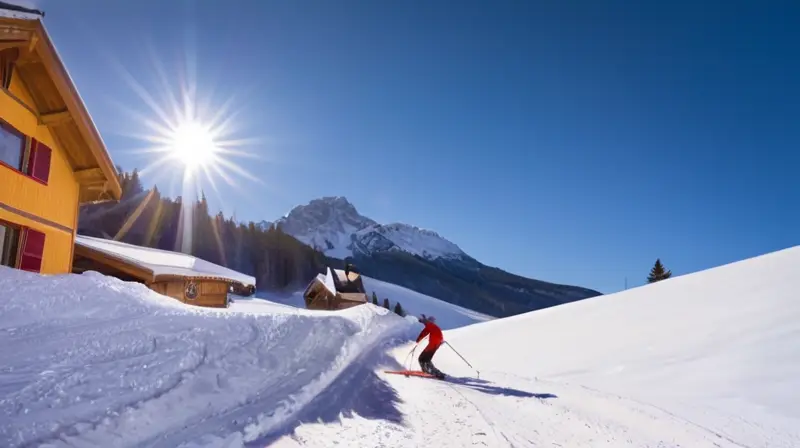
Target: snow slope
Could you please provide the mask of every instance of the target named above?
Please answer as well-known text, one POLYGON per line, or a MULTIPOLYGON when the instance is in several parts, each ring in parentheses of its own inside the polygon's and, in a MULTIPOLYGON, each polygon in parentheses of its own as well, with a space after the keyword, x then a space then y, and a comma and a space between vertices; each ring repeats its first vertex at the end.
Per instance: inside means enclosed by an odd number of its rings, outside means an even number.
POLYGON ((378 252, 397 251, 404 252, 430 260, 443 258, 448 259, 459 259, 467 256, 456 244, 440 236, 437 232, 402 223, 393 223, 385 225, 377 224, 362 229, 352 234, 350 248, 367 256, 378 252))
MULTIPOLYGON (((292 438, 285 437, 278 446, 325 446, 325 440, 357 439, 359 446, 420 446, 675 447, 799 447, 800 443, 800 305, 796 291, 800 291, 800 246, 784 251, 610 295, 456 329, 445 333, 445 337, 480 373, 480 377, 446 346, 433 358, 437 366, 455 377, 451 382, 399 377, 386 377, 402 399, 406 424, 361 419, 346 419, 340 424, 316 424, 300 426, 292 438)), ((401 363, 412 346, 395 348, 394 357, 401 363)))
POLYGON ((389 298, 392 309, 398 301, 408 315, 418 316, 421 314, 432 315, 436 317, 438 325, 443 329, 448 330, 494 319, 494 317, 479 313, 409 289, 390 283, 371 278, 366 276, 362 276, 365 290, 370 298, 374 290, 379 300, 379 305, 383 304, 383 298, 389 298))
POLYGON ((800 251, 799 247, 616 294, 458 328, 445 333, 446 340, 474 366, 474 371, 445 344, 433 361, 452 377, 447 381, 388 375, 381 371, 405 364, 413 344, 401 342, 415 336, 421 327, 370 304, 338 312, 316 312, 267 303, 242 303, 227 311, 191 308, 138 286, 95 275, 46 277, 0 268, 0 290, 12 292, 0 306, 0 446, 85 446, 226 447, 257 446, 365 447, 474 446, 507 447, 800 447, 800 301, 796 298, 800 285, 800 251))

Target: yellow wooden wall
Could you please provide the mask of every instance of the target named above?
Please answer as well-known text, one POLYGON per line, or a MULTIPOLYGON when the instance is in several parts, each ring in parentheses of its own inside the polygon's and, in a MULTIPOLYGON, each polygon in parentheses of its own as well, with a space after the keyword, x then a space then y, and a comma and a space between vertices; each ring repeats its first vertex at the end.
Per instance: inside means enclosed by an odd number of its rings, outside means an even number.
MULTIPOLYGON (((0 202, 61 225, 73 230, 71 234, 33 221, 5 210, 0 210, 0 219, 39 230, 46 234, 45 250, 43 256, 42 273, 66 273, 71 271, 71 261, 78 209, 78 200, 79 186, 64 152, 56 142, 46 126, 38 124, 37 116, 16 101, 4 91, 0 90, 0 117, 25 135, 34 137, 49 146, 52 150, 50 174, 47 186, 4 166, 0 166, 0 202)), ((11 92, 32 107, 34 107, 29 95, 17 78, 12 78, 11 92)))
POLYGON ((42 262, 41 273, 46 274, 59 274, 71 272, 72 256, 72 250, 74 242, 74 236, 72 234, 43 225, 24 217, 9 212, 0 208, 0 220, 35 229, 45 234, 45 244, 42 262))

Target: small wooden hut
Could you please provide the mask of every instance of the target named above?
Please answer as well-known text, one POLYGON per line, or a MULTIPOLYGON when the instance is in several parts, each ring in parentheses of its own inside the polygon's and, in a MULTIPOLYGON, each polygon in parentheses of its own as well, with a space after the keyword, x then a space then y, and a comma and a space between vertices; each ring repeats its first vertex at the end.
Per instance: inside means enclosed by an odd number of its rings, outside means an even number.
POLYGON ((116 277, 126 281, 134 281, 142 283, 158 293, 171 297, 188 304, 209 307, 228 307, 228 293, 234 290, 240 293, 244 291, 255 292, 255 278, 186 254, 143 247, 105 239, 77 235, 76 240, 72 272, 79 273, 89 270, 116 277))
POLYGON ((348 265, 345 270, 332 270, 328 268, 326 274, 318 274, 316 278, 311 281, 304 293, 305 304, 308 309, 327 310, 340 310, 367 303, 367 295, 364 288, 362 278, 352 265, 348 265))

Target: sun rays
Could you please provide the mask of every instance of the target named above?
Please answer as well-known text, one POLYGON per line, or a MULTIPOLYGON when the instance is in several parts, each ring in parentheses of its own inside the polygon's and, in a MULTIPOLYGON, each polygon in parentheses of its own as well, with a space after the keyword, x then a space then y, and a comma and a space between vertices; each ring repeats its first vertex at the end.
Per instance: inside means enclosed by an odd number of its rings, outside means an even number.
POLYGON ((176 249, 188 253, 192 245, 192 203, 204 192, 210 191, 223 203, 218 184, 223 182, 239 191, 245 197, 254 190, 245 186, 254 183, 265 186, 261 180, 244 167, 252 167, 252 159, 264 159, 262 155, 267 149, 263 138, 254 136, 242 137, 244 131, 240 114, 242 107, 241 95, 228 95, 221 101, 213 101, 213 85, 204 90, 204 97, 199 95, 194 57, 189 50, 185 52, 182 66, 169 71, 155 55, 152 45, 145 45, 149 50, 149 64, 144 72, 153 77, 152 82, 142 82, 113 57, 110 62, 122 79, 141 102, 134 104, 123 104, 118 101, 113 101, 131 121, 116 133, 141 142, 135 149, 117 149, 137 156, 140 175, 173 195, 177 192, 183 199, 184 209, 181 214, 182 240, 176 249))
POLYGON ((262 138, 252 136, 242 137, 243 128, 236 105, 241 106, 241 95, 229 95, 220 102, 213 99, 214 85, 204 89, 205 95, 201 96, 198 89, 195 57, 186 50, 182 58, 172 60, 180 63, 169 72, 150 44, 145 46, 148 50, 148 73, 153 79, 146 86, 118 61, 112 61, 113 66, 141 103, 137 104, 116 104, 133 122, 120 134, 142 142, 137 148, 124 151, 141 156, 140 175, 162 186, 167 181, 171 187, 179 186, 181 197, 196 198, 207 184, 215 194, 219 195, 217 182, 221 181, 244 192, 242 181, 262 183, 260 179, 246 169, 247 163, 237 159, 262 159, 261 153, 267 149, 262 138))

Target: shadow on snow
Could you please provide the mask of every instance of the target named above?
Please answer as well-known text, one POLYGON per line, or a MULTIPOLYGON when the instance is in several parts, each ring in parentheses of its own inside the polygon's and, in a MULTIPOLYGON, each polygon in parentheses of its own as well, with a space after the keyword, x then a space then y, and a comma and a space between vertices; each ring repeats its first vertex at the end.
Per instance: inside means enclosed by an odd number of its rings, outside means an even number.
POLYGON ((375 371, 378 366, 390 366, 387 368, 400 368, 400 364, 387 353, 394 346, 406 343, 406 340, 395 340, 373 351, 366 353, 362 359, 357 360, 344 369, 337 379, 303 407, 296 418, 276 428, 247 446, 268 446, 283 437, 293 435, 296 428, 304 424, 313 423, 337 423, 343 418, 349 418, 355 415, 366 419, 383 420, 402 425, 403 415, 398 406, 402 401, 396 391, 375 371))
POLYGON ((468 377, 447 377, 446 382, 455 384, 460 386, 464 386, 477 391, 489 394, 525 398, 549 399, 554 398, 558 398, 557 395, 546 393, 535 393, 507 387, 494 386, 490 381, 468 377))

